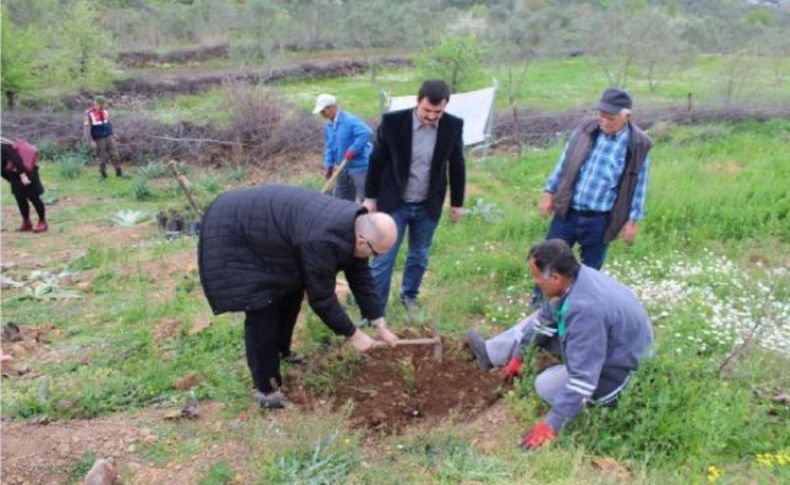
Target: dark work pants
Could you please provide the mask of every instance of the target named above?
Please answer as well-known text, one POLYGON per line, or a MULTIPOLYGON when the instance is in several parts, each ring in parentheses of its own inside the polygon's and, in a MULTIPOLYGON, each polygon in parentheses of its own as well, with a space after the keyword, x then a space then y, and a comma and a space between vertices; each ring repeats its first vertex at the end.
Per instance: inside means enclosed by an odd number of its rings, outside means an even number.
POLYGON ((267 394, 273 392, 272 379, 274 379, 278 388, 282 385, 282 377, 280 373, 280 358, 290 354, 290 346, 293 332, 303 297, 303 290, 286 295, 280 300, 266 307, 257 310, 245 312, 245 341, 247 362, 251 373, 254 387, 258 390, 267 394))

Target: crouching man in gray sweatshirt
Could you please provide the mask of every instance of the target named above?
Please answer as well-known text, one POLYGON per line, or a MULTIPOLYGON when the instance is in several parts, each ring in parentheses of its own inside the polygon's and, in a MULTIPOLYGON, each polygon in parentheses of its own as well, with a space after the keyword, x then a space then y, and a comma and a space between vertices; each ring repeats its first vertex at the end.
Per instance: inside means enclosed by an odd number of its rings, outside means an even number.
POLYGON ((561 356, 563 364, 550 367, 536 377, 535 391, 552 406, 550 412, 524 435, 521 446, 526 449, 534 449, 553 440, 563 427, 577 416, 587 402, 602 405, 612 404, 627 385, 631 373, 649 352, 653 337, 648 315, 631 290, 611 277, 589 267, 579 264, 568 245, 560 239, 552 239, 531 247, 528 256, 528 264, 534 280, 547 298, 542 308, 512 328, 486 341, 475 330, 469 331, 468 338, 479 368, 484 371, 496 366, 504 366, 502 373, 505 380, 511 380, 520 374, 525 348, 534 344, 561 356))

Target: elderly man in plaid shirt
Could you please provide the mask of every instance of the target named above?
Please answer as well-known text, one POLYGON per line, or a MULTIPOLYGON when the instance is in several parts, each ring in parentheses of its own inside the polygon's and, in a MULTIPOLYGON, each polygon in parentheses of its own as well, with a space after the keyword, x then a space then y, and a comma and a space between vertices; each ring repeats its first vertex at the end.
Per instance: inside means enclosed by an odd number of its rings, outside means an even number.
POLYGON ((603 265, 609 243, 620 235, 626 243, 632 243, 637 234, 638 223, 643 216, 649 166, 648 154, 652 146, 650 137, 631 121, 632 99, 626 91, 615 88, 606 89, 595 107, 598 119, 586 120, 572 132, 564 151, 545 186, 545 191, 539 203, 539 210, 543 216, 555 213, 546 239, 561 238, 571 247, 578 242, 581 247, 581 260, 584 265, 597 269, 603 265))

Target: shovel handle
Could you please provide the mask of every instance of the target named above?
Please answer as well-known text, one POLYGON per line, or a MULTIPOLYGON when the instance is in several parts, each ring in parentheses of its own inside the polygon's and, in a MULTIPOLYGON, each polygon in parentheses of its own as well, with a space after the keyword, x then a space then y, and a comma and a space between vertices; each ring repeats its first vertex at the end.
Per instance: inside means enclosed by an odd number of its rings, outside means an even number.
POLYGON ((332 190, 335 184, 337 179, 341 173, 348 163, 348 159, 344 159, 342 163, 334 169, 332 176, 328 179, 322 188, 320 192, 325 194, 332 190))

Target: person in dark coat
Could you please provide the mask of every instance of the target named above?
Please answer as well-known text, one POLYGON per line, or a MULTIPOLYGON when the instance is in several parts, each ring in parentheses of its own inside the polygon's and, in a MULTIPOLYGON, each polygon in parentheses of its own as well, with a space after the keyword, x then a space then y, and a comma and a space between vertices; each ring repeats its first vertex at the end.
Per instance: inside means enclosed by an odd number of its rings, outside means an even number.
POLYGON ((354 349, 364 352, 375 344, 370 337, 356 328, 338 301, 335 290, 337 272, 343 271, 363 316, 377 328, 379 338, 394 347, 398 339, 386 326, 382 306, 373 284, 367 258, 386 252, 395 242, 397 235, 395 223, 391 217, 382 213, 372 214, 354 203, 301 188, 279 185, 271 185, 235 190, 220 195, 208 208, 203 218, 198 248, 200 278, 207 299, 214 313, 245 311, 245 341, 248 365, 252 375, 255 398, 263 408, 282 408, 285 400, 279 389, 283 382, 279 368, 281 359, 290 356, 291 337, 304 294, 313 310, 334 333, 347 336, 354 349))
POLYGON ((9 182, 23 221, 17 232, 31 232, 40 233, 48 230, 45 206, 40 197, 44 190, 36 167, 31 171, 26 171, 22 159, 9 140, 2 139, 2 177, 9 182), (39 218, 35 228, 30 219, 30 206, 31 202, 39 218))
POLYGON ((384 114, 377 133, 369 164, 364 205, 372 212, 378 210, 392 215, 398 227, 398 240, 390 251, 374 259, 371 268, 379 296, 386 307, 394 265, 400 245, 408 227, 409 235, 409 249, 403 273, 400 301, 411 314, 416 308, 420 285, 428 264, 428 257, 434 234, 439 222, 448 184, 450 188, 450 207, 449 220, 456 223, 463 214, 465 179, 465 161, 463 151, 463 120, 444 112, 450 97, 449 86, 442 80, 428 80, 423 83, 418 93, 416 107, 384 114))

